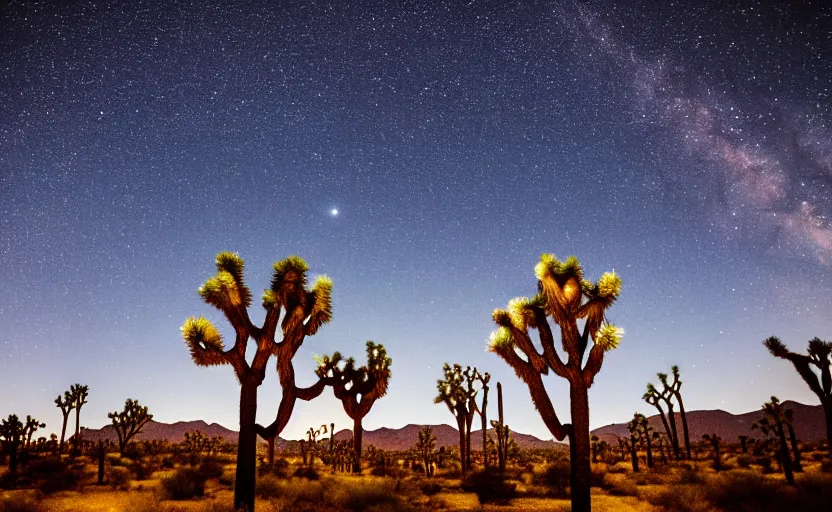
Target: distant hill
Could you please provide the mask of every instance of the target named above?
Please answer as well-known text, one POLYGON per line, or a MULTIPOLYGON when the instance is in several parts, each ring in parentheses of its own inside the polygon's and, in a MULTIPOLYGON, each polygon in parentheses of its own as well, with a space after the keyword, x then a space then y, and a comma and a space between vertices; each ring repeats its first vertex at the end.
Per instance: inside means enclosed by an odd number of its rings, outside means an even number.
MULTIPOLYGON (((705 410, 687 411, 687 416, 691 442, 700 440, 703 434, 715 433, 728 442, 735 443, 740 435, 761 438, 760 432, 751 429, 751 425, 764 416, 761 409, 737 415, 721 410, 705 410)), ((785 401, 785 407, 793 410, 795 432, 798 439, 815 442, 826 439, 824 412, 821 405, 811 406, 792 401, 785 401)), ((619 437, 629 436, 626 423, 608 425, 594 430, 591 433, 609 442, 619 437)), ((647 417, 651 427, 660 432, 665 431, 660 418, 657 414, 647 417)), ((681 418, 677 411, 675 415, 680 442, 682 439, 682 429, 681 418)), ((641 411, 656 410, 645 403, 641 411)))
MULTIPOLYGON (((216 423, 208 424, 203 420, 191 421, 182 421, 170 424, 150 420, 133 440, 166 440, 172 442, 180 442, 184 440, 184 433, 198 430, 209 438, 218 436, 227 441, 237 443, 238 432, 226 428, 216 423)), ((89 441, 108 440, 118 443, 118 437, 112 425, 107 425, 100 429, 82 429, 82 438, 89 441)))
MULTIPOLYGON (((210 424, 200 421, 177 422, 172 424, 150 421, 135 438, 135 440, 146 440, 163 439, 172 442, 183 442, 185 433, 198 430, 209 437, 219 436, 230 442, 237 443, 238 433, 215 423, 210 424)), ((421 425, 411 424, 399 429, 394 429, 383 427, 376 430, 365 430, 363 442, 366 447, 370 445, 387 450, 407 450, 415 445, 421 425)), ((437 446, 457 446, 459 442, 458 430, 448 425, 431 425, 437 440, 437 446)), ((541 440, 531 435, 512 432, 513 439, 523 448, 552 448, 564 445, 551 441, 541 440)), ((86 440, 97 441, 101 439, 117 442, 116 432, 110 424, 100 429, 83 429, 82 437, 86 440)), ((348 439, 352 437, 352 431, 347 428, 336 433, 336 440, 348 439)), ((481 430, 472 432, 472 445, 479 447, 482 441, 481 430)), ((287 440, 281 439, 277 442, 279 448, 285 444, 287 440)), ((493 429, 489 429, 489 433, 494 437, 493 429)))

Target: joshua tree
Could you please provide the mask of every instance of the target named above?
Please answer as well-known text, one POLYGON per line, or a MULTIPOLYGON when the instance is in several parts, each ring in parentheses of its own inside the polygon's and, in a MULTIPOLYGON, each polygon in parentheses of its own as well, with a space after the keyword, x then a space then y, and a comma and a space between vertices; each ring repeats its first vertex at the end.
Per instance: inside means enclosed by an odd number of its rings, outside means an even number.
POLYGON ((363 418, 368 414, 375 402, 386 394, 391 373, 390 368, 392 361, 387 355, 386 350, 382 344, 377 344, 372 341, 366 341, 367 365, 356 368, 354 358, 343 359, 340 353, 336 352, 332 357, 325 356, 320 359, 316 373, 321 380, 332 387, 335 395, 341 401, 347 415, 355 422, 353 432, 356 463, 353 468, 355 473, 360 473, 363 435, 363 418))
POLYGON ((73 397, 70 391, 64 391, 63 400, 60 395, 56 398, 55 402, 62 412, 63 420, 59 448, 59 453, 63 453, 63 449, 69 416, 74 407, 73 402, 73 397))
POLYGON ((583 270, 576 258, 570 257, 561 262, 552 254, 543 254, 535 268, 539 293, 531 299, 517 298, 510 301, 506 310, 494 310, 493 319, 499 327, 490 337, 489 348, 507 362, 529 389, 532 400, 548 428, 556 439, 562 440, 569 435, 571 468, 571 497, 573 512, 591 511, 590 493, 591 481, 588 390, 601 368, 605 352, 615 348, 619 343, 622 331, 605 320, 606 311, 620 294, 621 280, 615 273, 605 273, 596 284, 583 279, 583 270), (556 414, 541 377, 550 371, 568 380, 570 387, 571 424, 562 424, 556 414), (568 358, 565 364, 556 350, 549 316, 559 328, 562 347, 568 358), (529 329, 537 329, 543 353, 538 352, 530 336, 529 329), (582 333, 578 322, 585 319, 582 333))
POLYGON ((306 290, 308 265, 299 257, 291 256, 274 264, 271 287, 263 292, 262 303, 266 313, 262 327, 255 326, 249 317, 247 308, 251 305, 252 296, 243 279, 244 262, 238 255, 224 251, 216 257, 217 274, 206 281, 198 291, 204 301, 220 310, 235 330, 235 343, 230 349, 226 349, 219 331, 205 318, 190 317, 182 327, 183 336, 197 365, 208 366, 227 364, 233 368, 240 384, 240 429, 239 433, 234 504, 236 509, 254 510, 257 433, 270 442, 270 456, 273 456, 273 441, 289 421, 296 399, 311 400, 324 390, 322 381, 309 388, 297 389, 292 361, 306 336, 315 334, 320 327, 331 319, 331 280, 324 276, 319 277, 311 289, 306 290), (265 428, 256 426, 257 391, 264 379, 268 360, 274 354, 277 359, 277 369, 282 391, 282 396, 275 421, 265 428), (257 348, 250 364, 245 357, 249 340, 254 340, 257 348), (280 323, 283 339, 279 343, 274 339, 282 311, 284 316, 280 323))
POLYGON ((590 436, 591 460, 592 463, 596 463, 598 458, 601 446, 601 440, 595 434, 590 436))
POLYGON ((74 384, 70 387, 70 395, 72 399, 72 406, 76 412, 76 418, 75 433, 73 440, 76 453, 80 448, 81 439, 80 432, 80 413, 81 409, 87 402, 88 393, 89 389, 88 385, 74 384))
POLYGON ((502 393, 502 388, 501 383, 497 382, 498 406, 498 421, 492 420, 491 425, 495 430, 497 438, 497 445, 498 467, 501 474, 505 471, 508 455, 508 450, 510 438, 510 427, 504 423, 502 393))
POLYGON ((675 458, 679 459, 679 452, 678 443, 673 442, 674 437, 673 433, 675 430, 675 422, 673 431, 671 428, 664 410, 661 404, 663 400, 662 394, 658 391, 652 383, 648 383, 646 392, 642 397, 647 403, 656 407, 665 430, 670 445, 673 446, 675 458))
POLYGON ((657 444, 662 461, 663 464, 666 464, 668 460, 667 458, 666 445, 666 436, 658 432, 653 431, 651 437, 657 444))
POLYGON ((629 435, 628 445, 630 452, 633 472, 639 472, 638 447, 640 438, 642 436, 640 423, 637 412, 633 419, 628 424, 629 435))
POLYGON ((24 425, 16 414, 10 414, 8 418, 0 421, 0 434, 3 438, 6 450, 9 455, 9 471, 13 473, 17 471, 18 459, 18 451, 24 437, 25 431, 24 425))
POLYGON ((476 400, 476 392, 474 385, 476 369, 472 371, 470 366, 463 371, 459 364, 450 365, 446 363, 443 365, 444 379, 437 381, 438 394, 433 403, 444 403, 456 419, 459 432, 459 439, 460 447, 459 454, 461 470, 464 472, 470 469, 470 457, 467 452, 470 445, 470 430, 475 412, 476 400))
POLYGON ((675 396, 667 381, 668 377, 667 374, 661 372, 656 374, 663 386, 663 388, 658 397, 664 402, 667 408, 667 420, 670 426, 670 439, 672 440, 675 458, 678 460, 682 458, 681 454, 675 412, 675 405, 673 401, 675 396))
POLYGON ((742 453, 747 453, 748 451, 748 436, 744 435, 740 435, 739 438, 741 450, 742 453))
POLYGON ((123 411, 115 411, 107 414, 110 419, 118 437, 120 455, 123 457, 127 445, 135 435, 141 432, 142 427, 153 418, 152 414, 148 414, 148 406, 141 406, 138 401, 127 398, 123 411))
POLYGON ((648 468, 654 467, 652 451, 652 430, 645 415, 637 412, 634 416, 630 423, 633 425, 645 447, 646 451, 646 461, 648 468))
POLYGON ((752 429, 759 429, 765 435, 775 435, 779 440, 779 453, 778 457, 786 479, 789 484, 795 485, 792 461, 786 439, 786 429, 785 424, 786 420, 784 407, 777 397, 772 396, 770 402, 764 403, 762 408, 765 416, 752 425, 752 429))
POLYGON ((40 428, 45 428, 46 424, 38 421, 38 420, 27 415, 26 421, 24 425, 24 429, 25 447, 27 451, 31 448, 31 440, 34 433, 36 431, 40 428))
POLYGON ((482 404, 481 406, 475 403, 475 409, 481 418, 483 445, 483 466, 487 469, 489 465, 488 456, 488 435, 487 431, 488 427, 487 415, 488 395, 490 378, 490 374, 487 372, 481 375, 475 368, 474 371, 476 379, 480 381, 482 393, 482 404))
MULTIPOLYGON (((680 377, 678 365, 671 366, 672 382, 668 384, 668 378, 666 374, 660 373, 658 376, 664 388, 663 395, 674 398, 679 407, 679 414, 682 422, 684 443, 685 447, 686 459, 691 461, 691 453, 688 424, 680 390, 682 383, 680 377)), ((674 418, 674 429, 675 427, 675 416, 674 418)), ((672 416, 672 408, 671 413, 672 416)))
POLYGON ((710 434, 712 435, 704 434, 702 437, 703 440, 710 442, 713 449, 713 458, 714 456, 713 468, 718 471, 723 469, 720 452, 720 441, 722 440, 716 433, 710 434))
POLYGON ((437 438, 433 433, 431 426, 423 426, 418 433, 418 440, 416 446, 416 450, 420 455, 426 477, 430 477, 432 473, 429 468, 433 461, 433 455, 437 438))
POLYGON ((832 455, 832 375, 830 371, 830 357, 832 353, 832 343, 820 339, 816 337, 809 341, 808 348, 808 356, 789 351, 779 338, 772 336, 763 341, 765 346, 773 356, 790 361, 803 380, 818 397, 824 409, 827 441, 827 448, 832 455))

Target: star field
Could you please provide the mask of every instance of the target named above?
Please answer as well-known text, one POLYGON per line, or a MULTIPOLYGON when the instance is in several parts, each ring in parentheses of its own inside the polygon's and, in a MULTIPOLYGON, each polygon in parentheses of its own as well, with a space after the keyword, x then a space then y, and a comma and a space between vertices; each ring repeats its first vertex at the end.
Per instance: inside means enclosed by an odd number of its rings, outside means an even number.
MULTIPOLYGON (((524 387, 500 359, 484 350, 493 311, 515 296, 535 293, 533 266, 542 252, 577 256, 592 279, 613 268, 623 279, 622 295, 609 316, 627 331, 619 349, 609 355, 590 392, 592 427, 612 423, 650 407, 639 399, 655 373, 679 364, 687 409, 720 408, 737 413, 756 409, 771 396, 816 403, 791 367, 768 356, 761 340, 773 334, 798 351, 814 336, 832 340, 832 30, 832 10, 821 3, 621 2, 314 2, 180 3, 115 1, 98 3, 9 2, 0 7, 0 246, 5 277, 0 292, 0 415, 32 414, 54 431, 61 420, 53 398, 77 381, 91 387, 81 422, 95 429, 128 397, 140 400, 159 421, 202 419, 237 428, 238 388, 231 368, 196 368, 178 331, 187 316, 202 314, 227 330, 227 324, 195 292, 212 273, 215 253, 233 250, 246 260, 246 280, 256 294, 269 283, 271 262, 296 253, 334 281, 334 320, 306 342, 294 360, 300 386, 313 383, 314 354, 362 355, 365 339, 383 343, 393 361, 389 394, 369 413, 364 428, 450 422, 446 409, 431 402, 443 362, 475 365, 504 384, 512 430, 550 438, 524 387)), ((349 423, 330 391, 311 404, 299 404, 283 436, 293 438, 321 422, 349 423)), ((271 374, 260 389, 258 421, 271 422, 278 403, 278 380, 271 374)), ((549 377, 553 401, 560 415, 569 417, 565 381, 549 377)))

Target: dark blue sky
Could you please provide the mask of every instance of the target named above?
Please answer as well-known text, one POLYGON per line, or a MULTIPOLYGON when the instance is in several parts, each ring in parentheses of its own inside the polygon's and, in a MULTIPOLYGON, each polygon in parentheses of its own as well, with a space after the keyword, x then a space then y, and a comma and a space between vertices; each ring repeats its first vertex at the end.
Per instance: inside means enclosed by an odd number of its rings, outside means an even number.
MULTIPOLYGON (((534 266, 541 252, 578 256, 592 279, 613 268, 624 280, 621 297, 609 317, 627 332, 618 350, 608 355, 590 393, 592 426, 627 420, 634 411, 651 411, 640 398, 648 381, 678 363, 687 408, 756 409, 772 395, 815 404, 815 399, 790 366, 769 356, 760 343, 774 334, 798 351, 814 336, 832 340, 832 129, 830 8, 784 2, 761 8, 754 2, 668 4, 608 2, 297 2, 261 2, 238 4, 143 2, 6 3, 0 9, 0 244, 4 275, 0 295, 0 414, 32 414, 59 431, 60 413, 51 401, 76 381, 90 385, 90 401, 82 413, 82 424, 98 428, 129 397, 141 400, 160 421, 203 419, 236 428, 239 390, 231 368, 196 368, 178 331, 187 316, 204 314, 228 330, 216 311, 201 302, 195 290, 212 274, 215 253, 236 250, 247 262, 247 281, 256 293, 269 284, 271 262, 296 253, 334 280, 334 320, 306 342, 295 360, 300 383, 313 382, 314 355, 339 351, 363 357, 364 340, 383 342, 394 362, 389 395, 376 404, 364 427, 453 422, 445 407, 431 403, 443 361, 475 365, 503 382, 512 429, 550 438, 521 384, 506 364, 485 350, 493 311, 515 296, 535 293, 534 266)), ((283 437, 298 437, 311 425, 349 423, 329 390, 324 398, 299 406, 283 437)), ((270 422, 277 410, 278 380, 271 374, 261 388, 258 420, 270 422)), ((549 376, 553 401, 564 419, 569 418, 566 382, 549 376)))

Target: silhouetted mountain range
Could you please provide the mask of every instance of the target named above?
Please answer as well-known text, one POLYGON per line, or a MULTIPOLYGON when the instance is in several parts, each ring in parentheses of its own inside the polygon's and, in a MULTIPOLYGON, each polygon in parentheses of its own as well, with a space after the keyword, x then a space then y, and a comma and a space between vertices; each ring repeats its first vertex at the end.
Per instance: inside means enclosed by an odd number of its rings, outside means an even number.
MULTIPOLYGON (((763 416, 761 410, 735 415, 722 410, 687 411, 691 442, 699 441, 703 434, 716 433, 727 442, 737 442, 738 436, 761 437, 759 431, 751 431, 751 425, 763 416)), ((169 424, 150 421, 135 439, 140 440, 163 439, 172 442, 182 442, 185 433, 198 430, 209 437, 218 436, 229 442, 236 443, 238 434, 234 431, 216 423, 209 424, 200 420, 169 424)), ((820 405, 810 406, 787 400, 784 405, 794 411, 794 427, 798 438, 804 441, 819 441, 826 439, 823 409, 820 405)), ((394 429, 383 427, 376 430, 364 430, 364 444, 387 450, 407 450, 415 445, 421 425, 410 424, 402 428, 394 429)), ((531 435, 512 432, 512 437, 521 448, 562 448, 565 444, 543 440, 531 435)), ((459 438, 457 429, 445 424, 431 426, 437 439, 437 446, 458 446, 459 438)), ((592 433, 609 442, 614 442, 617 437, 628 437, 627 423, 609 425, 595 429, 592 433)), ((100 429, 83 429, 83 439, 90 440, 108 439, 117 442, 117 435, 110 424, 100 429)), ((658 415, 648 416, 651 427, 660 432, 664 432, 664 428, 658 415)), ((472 444, 475 450, 480 449, 482 440, 481 430, 472 432, 472 444)), ((342 429, 335 434, 337 440, 352 438, 352 432, 348 429, 342 429)), ((677 426, 680 439, 682 435, 681 419, 677 412, 677 426)), ((281 438, 278 443, 279 448, 287 442, 281 438)), ((493 428, 488 433, 494 437, 493 428)), ((649 410, 646 404, 642 411, 649 410)))
MULTIPOLYGON (((703 434, 711 434, 715 433, 729 443, 737 443, 739 435, 745 435, 754 438, 762 437, 760 431, 751 429, 752 424, 763 417, 763 411, 759 410, 737 415, 721 410, 708 410, 686 411, 691 443, 701 440, 703 434)), ((821 405, 811 406, 792 401, 785 401, 784 406, 788 409, 792 409, 794 414, 794 427, 797 438, 803 441, 812 442, 826 439, 824 412, 821 405)), ((608 442, 614 441, 618 437, 629 437, 626 423, 608 425, 594 430, 591 433, 608 442)), ((658 414, 647 417, 651 427, 662 434, 665 430, 658 414)), ((681 418, 677 411, 675 415, 680 443, 682 440, 682 427, 681 418)), ((645 403, 640 412, 649 412, 652 407, 645 403)))

